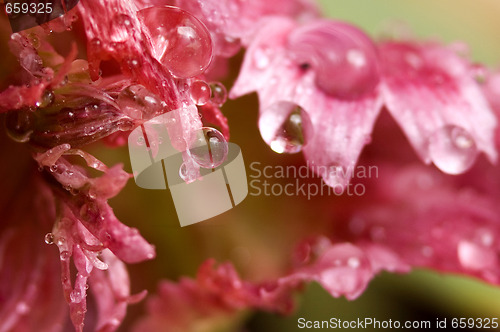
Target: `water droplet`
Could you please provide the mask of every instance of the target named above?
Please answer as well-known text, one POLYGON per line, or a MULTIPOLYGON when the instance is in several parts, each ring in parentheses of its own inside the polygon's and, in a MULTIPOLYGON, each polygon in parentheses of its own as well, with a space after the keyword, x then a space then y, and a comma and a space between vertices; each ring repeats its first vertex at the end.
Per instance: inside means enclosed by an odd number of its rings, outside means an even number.
POLYGON ((187 78, 196 76, 202 74, 207 68, 212 60, 213 50, 212 42, 210 34, 204 24, 191 14, 178 8, 170 6, 153 6, 139 11, 138 15, 148 30, 152 45, 153 57, 161 63, 175 76, 181 78, 187 78))
POLYGON ((259 121, 259 128, 264 141, 270 146, 272 150, 278 153, 296 153, 302 150, 302 147, 307 143, 307 139, 312 133, 312 123, 306 111, 296 104, 289 102, 282 101, 274 104, 262 112, 259 121))
POLYGON ((239 38, 234 38, 230 36, 224 34, 217 37, 217 50, 218 54, 226 58, 232 57, 233 56, 237 54, 241 48, 241 43, 239 38))
POLYGON ((223 135, 216 129, 208 127, 204 127, 194 133, 194 138, 191 142, 188 152, 195 163, 204 168, 214 168, 222 164, 227 157, 228 149, 228 145, 223 135))
POLYGON ((67 251, 62 251, 60 254, 60 259, 64 261, 69 259, 70 255, 71 254, 67 251))
POLYGON ((23 143, 28 142, 33 132, 33 127, 35 119, 32 111, 26 110, 20 110, 16 111, 11 111, 6 114, 5 124, 7 131, 8 136, 15 141, 23 143))
POLYGON ((373 275, 370 265, 363 252, 358 248, 350 244, 339 244, 331 247, 324 252, 319 258, 316 265, 322 267, 319 276, 319 282, 331 293, 335 296, 344 295, 348 298, 354 298, 362 292, 373 275))
POLYGON ((225 87, 222 83, 218 82, 211 82, 210 85, 211 97, 210 95, 211 103, 213 104, 220 107, 221 106, 226 102, 227 98, 227 91, 225 87))
POLYGON ((464 172, 470 168, 476 159, 478 152, 474 139, 466 130, 460 127, 452 125, 447 125, 437 130, 429 139, 429 155, 434 164, 442 171, 449 174, 459 174, 464 172))
POLYGON ((140 136, 139 138, 138 136, 137 143, 140 147, 141 146, 145 144, 145 140, 143 136, 140 136))
POLYGON ((55 96, 53 92, 49 90, 45 90, 40 100, 36 102, 36 104, 35 105, 40 108, 43 108, 49 106, 54 102, 55 98, 55 96))
POLYGON ((51 245, 54 243, 54 239, 55 237, 53 233, 47 233, 45 236, 45 243, 51 245))
POLYGON ((20 302, 16 305, 16 309, 17 313, 22 314, 20 315, 26 314, 29 310, 29 306, 24 302, 20 302))
POLYGON ((254 55, 254 62, 255 66, 259 69, 264 69, 269 65, 270 61, 269 54, 269 50, 263 47, 259 47, 255 50, 254 55))
POLYGON ((28 37, 30 41, 30 42, 35 49, 37 49, 39 48, 41 43, 40 44, 40 39, 38 35, 34 33, 30 33, 29 32, 28 37))
POLYGON ((484 247, 472 242, 465 240, 459 242, 457 249, 457 253, 459 261, 462 266, 467 269, 478 271, 494 266, 496 261, 496 256, 494 252, 490 249, 484 247))
POLYGON ((139 59, 131 58, 132 59, 127 59, 126 62, 129 68, 131 69, 135 69, 140 67, 141 65, 141 61, 139 59))
POLYGON ((184 163, 182 163, 179 169, 179 176, 185 181, 189 180, 188 179, 188 168, 186 164, 184 163))
POLYGON ((83 297, 80 291, 78 290, 73 290, 70 294, 70 298, 72 302, 76 303, 80 303, 83 299, 83 297))
POLYGON ((50 165, 49 169, 52 173, 57 171, 58 167, 58 166, 57 164, 54 164, 50 165))
POLYGON ((148 89, 141 85, 130 85, 121 91, 116 101, 122 112, 126 115, 134 119, 149 119, 161 112, 163 108, 161 100, 158 96, 148 90, 148 89))
POLYGON ((308 24, 294 30, 288 37, 288 50, 291 57, 298 67, 302 64, 309 64, 315 75, 316 86, 329 95, 344 99, 356 99, 373 92, 380 80, 377 50, 370 38, 362 31, 355 27, 341 22, 325 21, 320 21, 308 24))
POLYGON ((211 91, 210 87, 206 82, 199 80, 199 81, 192 82, 190 91, 191 93, 191 97, 193 101, 196 105, 204 105, 210 100, 211 96, 211 91))

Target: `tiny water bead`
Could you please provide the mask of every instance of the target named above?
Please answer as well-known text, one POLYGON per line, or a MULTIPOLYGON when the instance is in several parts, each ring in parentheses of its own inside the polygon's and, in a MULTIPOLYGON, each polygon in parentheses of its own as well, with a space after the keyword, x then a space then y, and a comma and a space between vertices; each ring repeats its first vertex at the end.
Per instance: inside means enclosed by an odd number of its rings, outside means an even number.
POLYGON ((192 83, 190 91, 192 100, 195 104, 200 106, 204 105, 210 100, 211 96, 211 88, 206 82, 199 80, 192 83))
POLYGON ((211 37, 209 32, 203 23, 190 13, 176 7, 170 6, 153 6, 139 11, 138 16, 147 28, 152 46, 153 57, 167 68, 171 74, 179 78, 185 78, 194 77, 203 73, 209 67, 213 54, 213 47, 211 37))
POLYGON ((45 90, 39 101, 37 101, 35 105, 40 108, 43 108, 49 106, 53 103, 55 99, 55 95, 52 91, 48 90, 45 90))
POLYGON ((188 151, 189 154, 195 163, 204 168, 214 168, 222 164, 226 158, 228 153, 228 144, 221 132, 216 129, 209 127, 202 127, 201 129, 195 132, 188 151))
POLYGON ((45 236, 45 243, 51 245, 54 243, 55 237, 53 233, 47 233, 45 236))
POLYGON ((210 97, 211 103, 215 105, 220 107, 221 106, 226 102, 227 98, 227 90, 223 84, 219 82, 211 82, 210 85, 210 89, 211 93, 210 97))
POLYGON ((124 114, 134 119, 149 119, 160 113, 163 108, 163 104, 160 98, 142 85, 137 84, 135 85, 131 85, 122 90, 117 98, 116 103, 124 114))
POLYGON ((307 143, 307 139, 312 133, 312 123, 309 116, 306 111, 299 106, 293 103, 284 101, 279 101, 263 111, 259 119, 259 128, 264 141, 270 146, 272 150, 278 153, 296 153, 301 151, 303 146, 307 143))
POLYGON ((478 152, 474 138, 463 128, 453 125, 447 125, 435 131, 429 140, 429 154, 432 161, 441 171, 450 174, 461 174, 470 168, 476 159, 478 152))

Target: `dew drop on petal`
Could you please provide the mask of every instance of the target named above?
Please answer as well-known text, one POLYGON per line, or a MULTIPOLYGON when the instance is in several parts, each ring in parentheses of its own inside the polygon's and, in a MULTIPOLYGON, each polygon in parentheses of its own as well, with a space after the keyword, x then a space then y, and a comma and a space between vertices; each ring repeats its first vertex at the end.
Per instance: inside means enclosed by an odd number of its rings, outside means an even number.
POLYGON ((222 83, 218 82, 211 82, 210 85, 210 90, 211 92, 210 99, 212 103, 213 104, 220 107, 221 106, 226 102, 227 98, 227 91, 225 87, 222 83))
POLYGON ((461 174, 470 168, 476 159, 478 152, 474 139, 466 130, 460 127, 452 125, 448 125, 439 129, 432 134, 429 140, 429 155, 434 164, 442 171, 449 174, 461 174))
POLYGON ((190 89, 191 97, 193 101, 195 104, 200 106, 204 105, 210 100, 211 96, 211 91, 210 87, 206 82, 199 80, 192 83, 190 89))
POLYGON ((55 96, 53 92, 49 90, 45 90, 39 101, 37 101, 35 105, 38 107, 43 108, 49 106, 54 102, 55 98, 55 96))
POLYGON ((17 111, 11 111, 7 113, 5 120, 5 124, 7 131, 8 136, 15 141, 18 142, 24 143, 29 141, 32 133, 33 133, 33 126, 35 121, 33 112, 26 110, 19 110, 17 111))
POLYGON ((228 144, 221 132, 216 129, 209 127, 203 127, 193 134, 194 138, 191 142, 188 152, 195 163, 204 168, 214 168, 222 164, 226 158, 228 153, 228 144))
POLYGON ((306 111, 299 106, 290 102, 281 101, 272 105, 261 113, 259 120, 259 128, 264 141, 270 146, 272 150, 278 153, 296 153, 301 151, 303 146, 307 143, 307 139, 312 133, 312 123, 309 116, 306 111))
POLYGON ((121 91, 117 99, 117 104, 123 113, 128 116, 135 119, 150 119, 162 111, 163 107, 161 100, 158 96, 148 90, 148 89, 141 85, 130 85, 121 91))
POLYGON ((189 180, 188 179, 188 168, 186 164, 184 163, 182 163, 179 169, 179 176, 185 181, 189 180))
POLYGON ((332 96, 344 99, 355 99, 371 93, 376 87, 380 80, 376 47, 368 36, 356 27, 342 22, 324 21, 320 21, 305 25, 291 33, 288 40, 288 48, 290 56, 300 69, 305 63, 315 72, 315 82, 318 88, 332 96))
POLYGON ((83 299, 82 293, 78 290, 73 290, 70 294, 70 298, 71 302, 76 303, 80 303, 83 299))
POLYGON ((178 8, 170 6, 153 6, 139 11, 138 16, 143 22, 148 31, 152 46, 153 57, 166 67, 174 76, 181 78, 187 78, 199 75, 205 71, 211 62, 213 54, 213 47, 210 34, 204 24, 191 14, 178 8))
POLYGON ((71 254, 67 251, 62 251, 60 254, 60 259, 64 261, 69 259, 70 255, 71 254))
POLYGON ((54 241, 55 237, 53 233, 47 233, 45 236, 45 243, 51 245, 55 242, 54 241))
POLYGON ((491 267, 495 264, 496 258, 496 254, 490 249, 482 246, 470 241, 463 240, 458 243, 457 249, 457 253, 459 261, 462 266, 467 269, 478 271, 491 267))

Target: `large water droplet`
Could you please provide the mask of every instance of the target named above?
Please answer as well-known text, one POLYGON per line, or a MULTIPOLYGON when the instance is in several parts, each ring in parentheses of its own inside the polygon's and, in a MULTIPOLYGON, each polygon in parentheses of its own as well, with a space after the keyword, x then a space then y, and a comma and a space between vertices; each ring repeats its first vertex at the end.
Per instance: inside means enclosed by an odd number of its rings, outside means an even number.
POLYGON ((313 69, 315 74, 315 84, 326 93, 338 98, 353 99, 369 94, 375 89, 380 79, 378 64, 377 52, 373 43, 367 35, 357 28, 346 23, 329 21, 317 21, 297 29, 289 36, 288 43, 289 53, 299 68, 305 64, 313 69))
POLYGON ((211 91, 210 86, 205 82, 200 80, 192 83, 190 88, 191 96, 192 99, 195 104, 200 106, 204 105, 210 100, 211 96, 211 91))
POLYGON ((259 119, 259 128, 264 141, 270 146, 272 150, 278 153, 298 153, 307 142, 307 138, 311 137, 312 131, 312 123, 307 112, 297 105, 293 103, 284 101, 279 101, 263 111, 259 119))
POLYGON ((15 141, 23 143, 29 141, 30 137, 33 132, 34 118, 34 113, 28 110, 19 110, 17 111, 11 111, 7 113, 5 121, 8 136, 15 141))
POLYGON ((464 172, 472 166, 478 154, 478 151, 473 137, 464 129, 460 127, 452 125, 447 125, 437 130, 429 139, 429 155, 434 164, 442 171, 449 174, 459 174, 464 172))
POLYGON ((124 114, 135 119, 149 119, 160 113, 162 111, 163 107, 161 100, 158 96, 148 90, 148 89, 141 85, 130 85, 121 91, 116 102, 124 114))
POLYGON ((55 237, 53 233, 47 233, 45 236, 45 243, 51 245, 55 242, 54 241, 55 237))
POLYGON ((204 127, 194 133, 194 138, 191 143, 188 152, 195 163, 204 168, 214 168, 222 164, 227 157, 228 149, 228 145, 223 135, 216 129, 208 127, 204 127))
POLYGON ((218 82, 211 82, 210 85, 211 96, 210 97, 212 104, 213 104, 220 107, 221 106, 226 102, 227 98, 227 91, 225 87, 222 83, 218 82))
POLYGON ((191 14, 178 8, 169 6, 154 6, 139 11, 138 15, 148 29, 151 40, 153 56, 161 63, 175 76, 181 78, 187 78, 199 75, 205 71, 212 60, 213 50, 212 42, 210 34, 204 24, 191 14))

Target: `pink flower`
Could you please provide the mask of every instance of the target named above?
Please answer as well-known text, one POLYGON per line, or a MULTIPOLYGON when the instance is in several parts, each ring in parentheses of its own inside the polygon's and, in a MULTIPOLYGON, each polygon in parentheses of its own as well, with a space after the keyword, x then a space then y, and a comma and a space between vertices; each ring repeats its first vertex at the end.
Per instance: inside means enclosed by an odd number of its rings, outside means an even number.
POLYGON ((474 77, 472 65, 448 48, 436 44, 392 41, 382 42, 377 46, 359 29, 344 23, 329 21, 315 21, 301 26, 290 19, 269 19, 261 28, 247 51, 240 75, 230 94, 235 97, 254 91, 259 93, 260 111, 259 127, 263 138, 276 152, 297 152, 303 148, 306 159, 318 166, 316 170, 330 186, 344 185, 348 183, 363 147, 371 141, 371 132, 382 106, 386 107, 399 124, 424 163, 433 163, 444 172, 452 174, 463 173, 474 163, 478 152, 484 152, 493 163, 498 158, 493 140, 497 121, 474 77), (303 123, 294 125, 301 127, 294 132, 290 128, 295 120, 303 123), (300 109, 300 115, 294 119, 296 107, 300 109))
MULTIPOLYGON (((215 124, 229 139, 229 123, 220 109, 226 98, 225 86, 209 80, 227 70, 227 60, 243 47, 247 48, 240 75, 229 93, 232 98, 256 91, 260 102, 259 128, 263 139, 278 153, 304 152, 305 158, 328 185, 338 190, 352 182, 356 164, 377 164, 381 175, 369 181, 365 197, 333 199, 323 208, 333 221, 318 235, 302 239, 279 268, 280 276, 248 282, 229 262, 218 265, 210 258, 201 265, 196 278, 182 277, 179 282, 162 281, 158 293, 147 300, 147 314, 134 325, 134 331, 188 331, 200 325, 211 327, 228 326, 240 319, 248 308, 288 314, 294 309, 293 295, 307 282, 317 281, 334 297, 358 298, 375 275, 382 271, 404 273, 417 266, 444 272, 466 274, 494 284, 500 284, 498 204, 500 177, 496 163, 500 137, 497 121, 500 111, 500 74, 486 72, 483 82, 476 77, 478 70, 450 46, 412 41, 372 41, 363 31, 347 23, 321 19, 315 6, 306 0, 288 1, 251 1, 83 0, 72 12, 31 31, 11 35, 9 49, 19 60, 18 85, 9 85, 0 95, 0 113, 5 113, 7 133, 12 140, 26 144, 19 154, 11 142, 4 143, 6 159, 19 157, 19 166, 5 162, 1 174, 13 174, 16 166, 30 176, 7 178, 1 193, 0 274, 0 331, 63 330, 68 311, 76 331, 82 331, 85 323, 96 331, 116 331, 125 316, 128 304, 142 300, 147 292, 132 295, 125 263, 136 263, 155 258, 155 249, 136 230, 120 222, 107 201, 119 194, 131 176, 120 164, 109 167, 84 150, 90 143, 103 142, 112 147, 123 146, 132 129, 165 112, 176 111, 175 124, 168 128, 173 145, 183 151, 188 146, 193 133, 208 123, 215 124), (46 34, 72 28, 82 32, 66 57, 59 55, 46 39, 46 34), (87 316, 87 295, 92 296, 96 314, 87 316), (87 60, 78 58, 77 44, 86 45, 87 60), (416 153, 416 159, 401 138, 401 129, 416 153), (385 108, 396 122, 379 115, 385 108), (47 304, 48 316, 36 309, 47 304), (370 145, 373 135, 382 143, 370 145), (60 262, 61 278, 55 273, 60 262), (55 244, 59 252, 44 244, 55 244)), ((199 166, 188 153, 183 156, 190 182, 199 176, 199 166)), ((146 143, 154 155, 159 148, 160 136, 146 143)))

